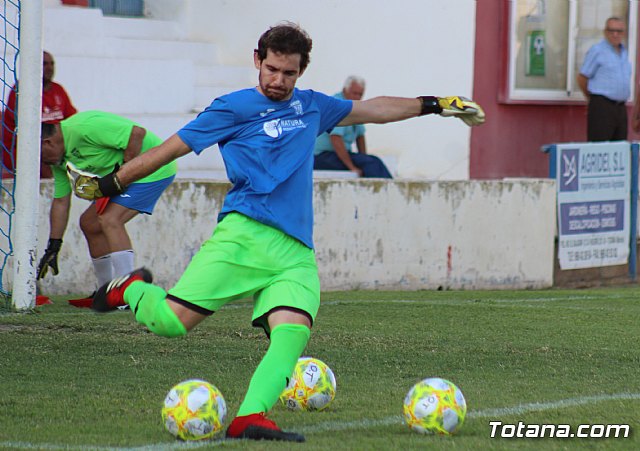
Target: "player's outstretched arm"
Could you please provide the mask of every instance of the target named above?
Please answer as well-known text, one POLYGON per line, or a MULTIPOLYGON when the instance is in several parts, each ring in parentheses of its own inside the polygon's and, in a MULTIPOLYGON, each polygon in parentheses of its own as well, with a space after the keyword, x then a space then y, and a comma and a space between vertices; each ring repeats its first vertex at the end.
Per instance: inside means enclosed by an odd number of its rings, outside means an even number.
POLYGON ((362 101, 353 101, 352 111, 338 125, 340 126, 369 123, 376 123, 380 124, 405 120, 420 115, 422 103, 420 99, 414 98, 388 97, 377 97, 362 101))
POLYGON ((485 115, 480 105, 467 98, 458 96, 443 97, 429 96, 421 96, 417 98, 378 97, 363 101, 354 101, 352 111, 339 125, 349 125, 361 123, 389 123, 429 114, 438 114, 445 117, 454 116, 460 118, 469 126, 480 125, 485 122, 485 115))
POLYGON ((122 166, 114 176, 123 188, 136 181, 151 174, 165 165, 190 152, 191 150, 176 133, 161 144, 134 158, 122 166))
POLYGON ((75 189, 76 195, 84 199, 93 200, 103 197, 112 197, 123 193, 128 185, 156 171, 161 167, 186 154, 192 150, 176 135, 173 135, 161 144, 139 155, 126 163, 121 168, 116 168, 113 172, 102 177, 97 177, 85 174, 79 174, 74 184, 82 189, 75 189))

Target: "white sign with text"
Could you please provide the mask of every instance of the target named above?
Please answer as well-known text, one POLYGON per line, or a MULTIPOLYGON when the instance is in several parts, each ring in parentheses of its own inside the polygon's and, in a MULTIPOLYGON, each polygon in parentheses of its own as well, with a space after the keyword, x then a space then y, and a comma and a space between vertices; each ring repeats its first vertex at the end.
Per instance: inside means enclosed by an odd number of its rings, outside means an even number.
POLYGON ((605 143, 578 143, 557 145, 558 233, 559 231, 558 256, 561 270, 626 264, 629 257, 631 152, 629 142, 607 142, 605 143))

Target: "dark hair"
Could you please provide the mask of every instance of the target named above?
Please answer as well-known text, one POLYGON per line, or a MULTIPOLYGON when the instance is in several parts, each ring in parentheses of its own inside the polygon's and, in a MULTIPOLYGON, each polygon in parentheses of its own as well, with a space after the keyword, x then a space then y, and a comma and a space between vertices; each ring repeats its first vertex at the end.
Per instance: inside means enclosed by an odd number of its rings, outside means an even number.
POLYGON ((42 123, 41 126, 41 140, 43 140, 49 138, 55 134, 56 132, 56 128, 54 124, 48 123, 42 123))
POLYGON ((310 59, 310 53, 312 46, 312 40, 306 32, 296 24, 289 22, 284 22, 275 26, 271 27, 259 37, 258 48, 254 50, 261 62, 267 57, 267 50, 287 55, 297 54, 301 54, 300 67, 300 71, 303 72, 309 63, 310 59))

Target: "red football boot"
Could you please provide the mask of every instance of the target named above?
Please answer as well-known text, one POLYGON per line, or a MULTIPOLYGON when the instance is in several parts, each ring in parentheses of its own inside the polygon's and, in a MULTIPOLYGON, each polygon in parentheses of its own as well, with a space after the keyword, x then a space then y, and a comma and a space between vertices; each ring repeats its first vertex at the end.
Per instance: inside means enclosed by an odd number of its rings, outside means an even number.
POLYGON ((93 293, 88 296, 84 298, 73 299, 69 299, 67 302, 71 305, 78 308, 89 308, 91 307, 93 303, 93 299, 96 293, 96 291, 93 292, 93 293))
POLYGON ((304 436, 300 434, 282 431, 274 422, 266 418, 264 413, 259 413, 243 416, 239 416, 234 419, 229 426, 226 432, 226 437, 236 439, 267 440, 273 440, 299 442, 305 442, 304 436))
POLYGON ((129 285, 135 281, 143 281, 151 284, 153 278, 151 272, 145 268, 139 268, 124 276, 117 278, 104 285, 98 290, 93 298, 92 309, 99 312, 106 312, 114 310, 126 304, 124 300, 124 292, 129 285))

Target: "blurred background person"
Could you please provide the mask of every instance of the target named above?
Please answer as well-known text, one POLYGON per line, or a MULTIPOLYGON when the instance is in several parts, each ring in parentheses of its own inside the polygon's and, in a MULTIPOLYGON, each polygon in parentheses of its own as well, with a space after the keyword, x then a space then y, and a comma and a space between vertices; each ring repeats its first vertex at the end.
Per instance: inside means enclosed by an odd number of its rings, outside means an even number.
POLYGON ((606 22, 603 39, 588 50, 576 81, 588 102, 587 135, 587 141, 614 141, 627 139, 627 112, 625 103, 630 96, 631 66, 624 40, 626 29, 624 21, 617 17, 609 17, 606 22))
MULTIPOLYGON (((55 62, 53 56, 48 52, 44 50, 43 55, 42 119, 42 123, 49 123, 54 124, 75 114, 77 111, 64 88, 53 80, 55 72, 55 62)), ((3 167, 2 178, 14 177, 17 157, 16 152, 17 145, 15 132, 16 126, 16 116, 17 112, 16 105, 17 84, 12 87, 2 116, 3 167)), ((53 178, 51 167, 41 161, 40 166, 40 178, 53 178)))
MULTIPOLYGON (((321 170, 346 170, 354 172, 360 177, 393 178, 385 165, 378 157, 367 154, 365 135, 365 126, 361 124, 347 126, 336 127, 328 133, 323 133, 317 138, 314 149, 314 169, 321 170), (357 153, 352 151, 354 141, 357 149, 357 153)), ((365 81, 362 77, 350 76, 345 81, 342 91, 333 96, 337 98, 349 100, 362 100, 365 88, 365 81)))

